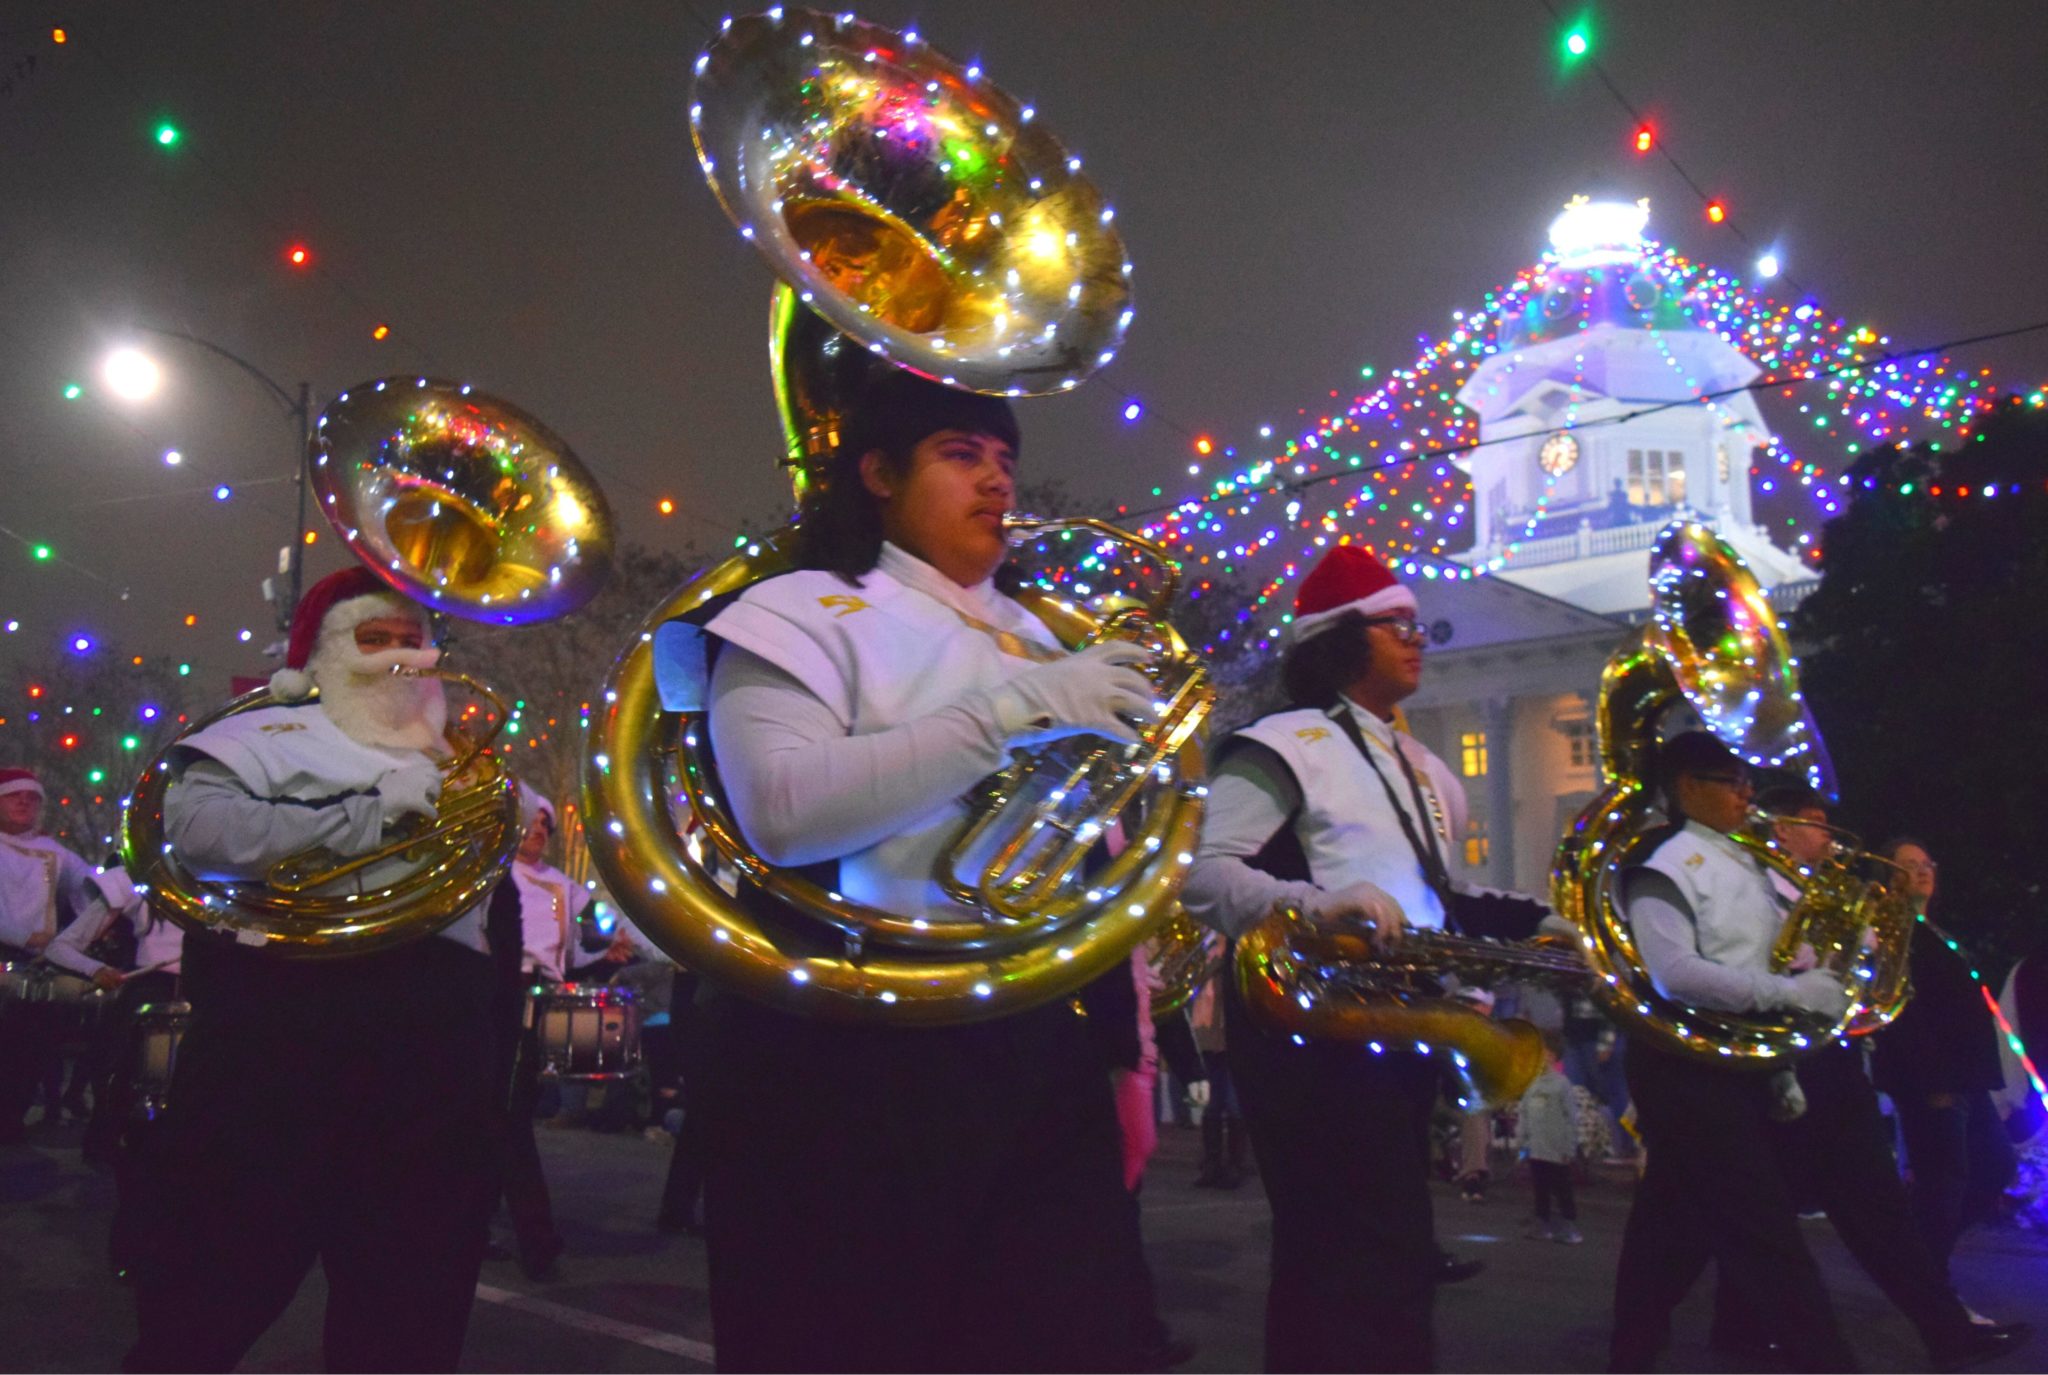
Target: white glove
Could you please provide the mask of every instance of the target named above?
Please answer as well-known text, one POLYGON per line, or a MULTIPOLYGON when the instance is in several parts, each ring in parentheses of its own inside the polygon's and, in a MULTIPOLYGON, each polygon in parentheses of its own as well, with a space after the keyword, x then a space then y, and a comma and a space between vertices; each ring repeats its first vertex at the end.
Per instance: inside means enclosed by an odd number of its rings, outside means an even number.
POLYGON ((405 817, 416 815, 431 821, 436 817, 438 797, 444 780, 442 769, 423 757, 416 763, 405 764, 382 775, 376 785, 380 800, 383 827, 389 829, 399 824, 405 817))
POLYGON ((1372 883, 1362 881, 1334 891, 1321 891, 1303 903, 1303 914, 1318 925, 1329 926, 1368 922, 1374 929, 1376 943, 1384 946, 1398 940, 1406 924, 1404 912, 1394 898, 1372 883))
POLYGON ((995 690, 991 698, 996 729, 1012 747, 1034 745, 1072 735, 1090 733, 1134 743, 1139 735, 1119 717, 1152 718, 1156 696, 1151 683, 1132 666, 1149 661, 1151 652, 1129 642, 1111 640, 1053 662, 1034 666, 995 690))
POLYGON ((1814 968, 1784 980, 1780 1005, 1787 1008, 1816 1014, 1831 1019, 1839 1018, 1849 1007, 1850 995, 1842 980, 1835 973, 1814 968))

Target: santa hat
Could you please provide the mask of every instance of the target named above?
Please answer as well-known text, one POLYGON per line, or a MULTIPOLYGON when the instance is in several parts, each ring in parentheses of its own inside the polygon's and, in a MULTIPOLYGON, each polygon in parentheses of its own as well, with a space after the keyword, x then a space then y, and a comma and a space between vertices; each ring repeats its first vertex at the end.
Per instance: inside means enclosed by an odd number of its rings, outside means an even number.
POLYGON ((1353 611, 1369 616, 1405 611, 1413 615, 1418 605, 1411 590, 1397 581, 1389 568, 1368 549, 1360 545, 1343 544, 1331 548, 1302 581, 1295 602, 1295 616, 1290 628, 1290 638, 1297 643, 1331 627, 1343 615, 1353 611))
POLYGON ((281 701, 296 702, 308 698, 316 687, 307 667, 324 637, 349 632, 364 621, 395 615, 421 620, 420 608, 394 592, 368 569, 358 566, 338 571, 318 581, 305 593, 293 614, 285 666, 269 678, 270 692, 281 701))
POLYGON ((33 792, 40 796, 44 793, 42 784, 32 769, 21 767, 0 767, 0 796, 23 792, 33 792))
POLYGON ((542 815, 546 815, 551 831, 556 827, 557 821, 553 803, 522 779, 518 784, 521 798, 521 814, 523 824, 530 826, 535 818, 542 815))

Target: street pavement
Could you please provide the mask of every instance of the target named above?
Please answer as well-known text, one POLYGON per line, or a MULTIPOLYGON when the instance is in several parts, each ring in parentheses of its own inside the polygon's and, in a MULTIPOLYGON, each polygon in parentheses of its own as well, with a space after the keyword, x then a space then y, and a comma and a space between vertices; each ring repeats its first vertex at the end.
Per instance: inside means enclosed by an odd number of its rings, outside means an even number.
MULTIPOLYGON (((668 1156, 667 1140, 543 1126, 538 1136, 568 1249, 552 1282, 530 1283, 511 1262, 486 1264, 462 1366, 473 1371, 686 1371, 705 1368, 711 1355, 702 1240, 656 1233, 651 1226, 668 1156)), ((1631 1184, 1626 1175, 1603 1175, 1581 1189, 1582 1246, 1521 1239, 1531 1195, 1519 1176, 1499 1184, 1483 1205, 1466 1204, 1445 1187, 1436 1196, 1439 1236, 1451 1249, 1486 1261, 1484 1274, 1441 1291, 1436 1313, 1444 1371, 1596 1371, 1603 1367, 1612 1277, 1631 1184)), ((0 1370, 114 1370, 134 1333, 132 1303, 103 1260, 112 1181, 79 1163, 76 1130, 32 1129, 28 1146, 0 1147, 0 1370)), ((1144 1191, 1146 1236, 1163 1314, 1173 1329, 1199 1347, 1189 1371, 1251 1370, 1258 1366, 1270 1222, 1255 1179, 1234 1193, 1194 1188, 1196 1133, 1168 1126, 1144 1191)), ((1979 1229, 1964 1240, 1955 1268, 1965 1298, 1983 1312, 2048 1326, 2048 1239, 2007 1228, 1979 1229)), ((1867 1370, 1922 1370, 1926 1360, 1909 1327, 1847 1256, 1825 1222, 1803 1224, 1835 1300, 1838 1317, 1867 1370)), ((316 1269, 294 1304, 251 1353, 246 1371, 318 1371, 323 1282, 316 1269)), ((1668 1370, 1748 1370, 1705 1349, 1709 1294, 1704 1283, 1681 1312, 1668 1370)), ((2048 1370, 2048 1333, 2030 1348, 1989 1369, 2048 1370)))

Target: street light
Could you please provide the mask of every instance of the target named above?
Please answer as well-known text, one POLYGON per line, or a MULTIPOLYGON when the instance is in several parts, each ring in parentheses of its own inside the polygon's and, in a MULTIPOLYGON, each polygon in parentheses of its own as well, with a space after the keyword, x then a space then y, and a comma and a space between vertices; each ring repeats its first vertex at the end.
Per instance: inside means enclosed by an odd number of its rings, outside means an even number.
POLYGON ((159 388, 162 376, 161 370, 154 360, 135 347, 122 347, 109 354, 102 366, 102 378, 111 391, 123 400, 137 402, 149 399, 159 388))
MULTIPOLYGON (((287 629, 302 592, 307 500, 306 465, 312 415, 309 383, 299 382, 295 394, 248 360, 211 341, 187 332, 139 323, 132 328, 199 347, 234 366, 261 385, 279 403, 293 424, 294 447, 291 465, 298 492, 296 531, 286 555, 290 597, 276 608, 279 630, 287 629)), ((163 370, 148 354, 133 346, 121 346, 110 353, 102 365, 102 377, 114 394, 128 401, 145 401, 159 389, 163 370)), ((166 462, 176 463, 173 451, 166 454, 166 462)))

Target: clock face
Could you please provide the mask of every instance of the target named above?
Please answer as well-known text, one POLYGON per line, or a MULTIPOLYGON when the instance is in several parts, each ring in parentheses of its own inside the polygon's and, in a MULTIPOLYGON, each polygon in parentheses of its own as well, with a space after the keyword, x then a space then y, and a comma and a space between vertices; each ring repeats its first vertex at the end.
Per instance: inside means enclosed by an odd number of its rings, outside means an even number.
POLYGON ((1579 459, 1580 453, 1578 442, 1569 435, 1560 434, 1552 437, 1543 445, 1539 453, 1539 464, 1546 473, 1554 477, 1561 476, 1573 468, 1579 459))

